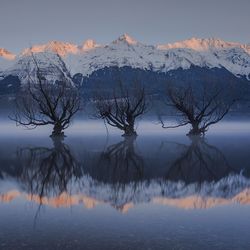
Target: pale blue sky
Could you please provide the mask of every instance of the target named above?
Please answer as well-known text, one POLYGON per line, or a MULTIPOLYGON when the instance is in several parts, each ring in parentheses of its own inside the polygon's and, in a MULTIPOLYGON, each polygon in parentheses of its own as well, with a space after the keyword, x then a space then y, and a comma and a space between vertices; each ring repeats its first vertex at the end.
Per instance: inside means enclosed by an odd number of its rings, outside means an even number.
POLYGON ((33 44, 42 43, 52 40, 67 41, 79 44, 90 37, 100 43, 108 43, 124 33, 128 33, 137 40, 149 44, 161 44, 196 37, 204 38, 211 37, 216 37, 230 41, 237 41, 245 43, 250 43, 250 0, 0 0, 0 46, 16 53, 20 51, 23 47, 28 47, 33 44))

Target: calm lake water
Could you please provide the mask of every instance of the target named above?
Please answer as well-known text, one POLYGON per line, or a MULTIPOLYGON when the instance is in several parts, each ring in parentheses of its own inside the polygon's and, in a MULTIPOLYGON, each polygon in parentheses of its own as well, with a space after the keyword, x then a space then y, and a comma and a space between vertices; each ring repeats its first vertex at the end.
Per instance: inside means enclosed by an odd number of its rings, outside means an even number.
POLYGON ((85 122, 75 122, 67 132, 67 136, 64 141, 52 141, 48 136, 50 131, 46 128, 27 131, 2 120, 0 127, 0 249, 250 249, 250 122, 224 122, 211 129, 205 139, 190 139, 185 135, 187 128, 172 130, 162 130, 159 125, 148 122, 141 122, 138 127, 139 136, 134 140, 124 140, 116 130, 109 130, 109 137, 103 124, 91 121, 85 122))

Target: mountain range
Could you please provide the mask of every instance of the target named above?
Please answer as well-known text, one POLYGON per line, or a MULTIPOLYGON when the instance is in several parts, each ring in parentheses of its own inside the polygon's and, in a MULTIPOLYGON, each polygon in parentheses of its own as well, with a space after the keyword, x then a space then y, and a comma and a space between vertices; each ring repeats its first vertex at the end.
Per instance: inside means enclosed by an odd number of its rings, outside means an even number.
POLYGON ((53 41, 40 45, 35 45, 29 48, 25 48, 17 56, 4 48, 0 48, 0 89, 1 93, 10 89, 16 90, 13 85, 27 83, 27 71, 31 74, 35 72, 35 67, 31 55, 33 54, 37 60, 41 69, 45 72, 48 78, 53 80, 57 75, 56 71, 60 68, 78 84, 87 83, 92 83, 98 81, 109 82, 114 80, 113 75, 122 72, 126 75, 133 74, 139 74, 143 81, 149 81, 150 85, 159 80, 170 77, 179 81, 202 81, 202 78, 207 78, 216 79, 222 81, 233 81, 250 82, 250 44, 244 44, 232 42, 228 42, 215 38, 203 39, 195 38, 170 44, 152 45, 146 45, 137 41, 125 33, 117 39, 108 44, 104 45, 99 44, 92 40, 88 40, 80 45, 65 42, 53 41))

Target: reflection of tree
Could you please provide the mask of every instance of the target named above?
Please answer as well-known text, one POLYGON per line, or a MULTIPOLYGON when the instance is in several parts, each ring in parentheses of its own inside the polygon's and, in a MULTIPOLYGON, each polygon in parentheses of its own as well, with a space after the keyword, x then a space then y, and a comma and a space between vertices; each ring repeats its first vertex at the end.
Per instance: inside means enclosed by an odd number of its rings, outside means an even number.
POLYGON ((125 183, 133 181, 140 180, 143 176, 144 162, 142 157, 136 152, 135 147, 135 137, 131 138, 127 138, 120 142, 110 146, 98 156, 98 160, 95 162, 90 170, 91 171, 90 175, 95 179, 102 182, 117 183, 125 183))
POLYGON ((233 170, 220 150, 214 146, 209 145, 204 138, 196 137, 189 137, 192 141, 190 145, 178 144, 178 147, 182 149, 183 152, 180 157, 173 162, 168 169, 167 173, 165 177, 174 181, 182 180, 188 183, 193 182, 197 182, 218 180, 232 172, 233 170))
POLYGON ((81 169, 78 163, 74 158, 68 146, 64 144, 61 140, 54 139, 54 147, 50 148, 45 147, 25 148, 20 149, 17 154, 22 170, 19 179, 25 186, 28 190, 27 191, 31 194, 37 195, 41 198, 45 196, 54 195, 60 195, 62 192, 67 191, 70 182, 75 180, 81 176, 81 169))

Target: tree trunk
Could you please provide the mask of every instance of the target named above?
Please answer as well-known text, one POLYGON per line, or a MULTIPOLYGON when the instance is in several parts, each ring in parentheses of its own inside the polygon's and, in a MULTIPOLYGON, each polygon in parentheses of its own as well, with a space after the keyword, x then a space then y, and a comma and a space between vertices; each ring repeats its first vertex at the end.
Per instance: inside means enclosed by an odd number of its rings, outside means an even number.
POLYGON ((53 131, 51 135, 51 137, 64 137, 63 127, 62 127, 61 123, 56 123, 54 126, 53 131))
POLYGON ((133 125, 129 125, 127 126, 126 126, 124 130, 124 134, 121 136, 128 137, 133 136, 137 136, 137 134, 135 130, 134 131, 134 126, 133 125))
POLYGON ((199 124, 195 122, 191 124, 192 126, 192 128, 187 135, 192 136, 192 135, 195 136, 200 136, 203 132, 202 133, 203 130, 199 128, 199 124))

